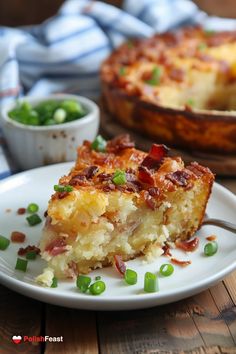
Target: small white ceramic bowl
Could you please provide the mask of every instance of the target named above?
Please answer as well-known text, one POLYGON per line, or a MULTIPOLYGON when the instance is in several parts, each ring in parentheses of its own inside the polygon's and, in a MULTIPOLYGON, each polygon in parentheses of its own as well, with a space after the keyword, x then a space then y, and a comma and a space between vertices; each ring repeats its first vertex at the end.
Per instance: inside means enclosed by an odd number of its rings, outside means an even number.
POLYGON ((32 97, 26 96, 19 101, 25 100, 34 106, 43 101, 50 100, 57 100, 72 99, 78 101, 85 109, 88 112, 85 117, 76 120, 68 123, 49 126, 32 126, 19 123, 9 118, 8 113, 17 104, 13 103, 4 107, 1 113, 2 119, 2 126, 4 135, 6 139, 9 150, 14 160, 21 169, 29 169, 45 165, 62 162, 75 160, 77 147, 85 140, 94 140, 98 132, 99 124, 99 108, 94 102, 84 97, 80 96, 65 94, 56 94, 45 97, 32 97))

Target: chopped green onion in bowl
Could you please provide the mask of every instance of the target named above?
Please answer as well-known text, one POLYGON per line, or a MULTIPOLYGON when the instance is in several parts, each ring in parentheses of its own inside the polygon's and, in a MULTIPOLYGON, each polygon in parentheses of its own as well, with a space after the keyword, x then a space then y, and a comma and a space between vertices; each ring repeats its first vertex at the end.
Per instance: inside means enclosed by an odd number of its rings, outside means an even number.
POLYGON ((79 102, 75 100, 69 99, 64 100, 45 100, 34 106, 32 106, 29 102, 25 101, 17 103, 16 107, 11 110, 8 115, 11 119, 16 121, 22 124, 36 126, 44 126, 62 124, 76 120, 84 117, 87 113, 83 106, 79 102))

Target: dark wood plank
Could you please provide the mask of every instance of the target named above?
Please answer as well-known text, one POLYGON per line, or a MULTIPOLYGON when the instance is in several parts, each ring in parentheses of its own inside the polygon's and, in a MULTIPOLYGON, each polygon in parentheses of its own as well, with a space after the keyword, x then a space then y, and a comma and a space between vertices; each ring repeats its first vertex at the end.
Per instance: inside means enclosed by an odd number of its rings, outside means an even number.
POLYGON ((43 305, 39 302, 20 295, 0 285, 0 354, 11 354, 20 353, 41 354, 41 344, 33 344, 29 342, 23 342, 19 344, 13 344, 12 339, 12 335, 31 336, 39 336, 41 329, 41 322, 43 305))
POLYGON ((200 294, 188 299, 189 312, 191 315, 207 348, 216 345, 229 348, 234 347, 235 343, 228 327, 224 320, 211 295, 210 291, 205 291, 200 294))
POLYGON ((236 344, 236 308, 223 282, 221 282, 215 286, 210 289, 211 294, 219 311, 220 311, 221 315, 228 327, 235 344, 236 344))
POLYGON ((98 327, 100 350, 101 354, 126 353, 162 353, 176 352, 176 350, 189 350, 195 347, 203 347, 204 343, 194 322, 188 312, 184 301, 170 305, 137 311, 104 312, 98 313, 98 327))
POLYGON ((94 312, 82 311, 47 305, 46 316, 46 322, 45 333, 50 336, 63 336, 63 342, 61 343, 54 342, 50 343, 46 343, 45 350, 45 354, 53 354, 57 353, 64 354, 98 354, 98 347, 96 327, 96 317, 94 312))
POLYGON ((180 350, 165 350, 151 351, 147 351, 135 352, 135 354, 234 354, 236 353, 236 349, 234 348, 226 348, 218 346, 214 346, 210 347, 201 347, 195 348, 192 350, 186 350, 188 351, 183 350, 179 351, 180 350))
POLYGON ((234 304, 235 306, 236 304, 236 271, 232 273, 224 279, 224 283, 229 293, 234 304))

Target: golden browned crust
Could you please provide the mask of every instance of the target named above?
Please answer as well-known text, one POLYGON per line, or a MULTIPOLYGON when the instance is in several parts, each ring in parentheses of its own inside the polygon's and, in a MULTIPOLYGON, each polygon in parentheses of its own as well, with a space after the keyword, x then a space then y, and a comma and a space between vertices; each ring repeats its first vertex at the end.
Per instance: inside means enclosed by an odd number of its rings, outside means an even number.
POLYGON ((236 44, 236 32, 208 33, 199 28, 190 28, 170 33, 158 35, 150 39, 134 41, 131 48, 129 43, 121 46, 103 63, 101 73, 104 108, 124 125, 159 141, 178 147, 202 151, 236 153, 236 111, 213 110, 215 102, 208 102, 208 106, 204 109, 193 108, 187 103, 182 107, 169 107, 162 104, 160 92, 164 86, 177 87, 180 91, 188 81, 189 65, 203 73, 216 72, 217 82, 223 85, 236 84, 236 63, 228 58, 218 60, 209 54, 215 48, 236 44), (146 85, 150 74, 150 69, 142 73, 141 80, 132 80, 130 73, 136 68, 137 72, 142 65, 146 65, 147 61, 165 68, 164 69, 158 86, 146 85), (188 69, 175 67, 176 58, 188 61, 188 69), (122 75, 119 70, 124 67, 128 75, 122 75), (208 49, 202 51, 201 45, 206 45, 208 49))
MULTIPOLYGON (((78 149, 78 158, 75 165, 68 175, 61 178, 59 182, 62 185, 71 185, 75 189, 97 189, 108 193, 117 190, 126 193, 135 193, 140 195, 140 200, 144 200, 152 210, 157 206, 157 202, 162 200, 167 192, 172 192, 180 188, 187 190, 191 189, 195 181, 199 179, 204 181, 209 188, 209 195, 214 180, 214 176, 208 168, 201 166, 196 161, 185 167, 181 157, 168 157, 168 148, 164 145, 153 144, 149 153, 136 149, 128 134, 121 135, 107 142, 106 152, 98 152, 92 149, 91 143, 87 141, 78 149), (124 171, 126 178, 126 183, 120 185, 116 185, 113 180, 114 174, 117 170, 124 171)), ((58 192, 53 195, 53 198, 61 199, 67 196, 67 192, 58 192)))

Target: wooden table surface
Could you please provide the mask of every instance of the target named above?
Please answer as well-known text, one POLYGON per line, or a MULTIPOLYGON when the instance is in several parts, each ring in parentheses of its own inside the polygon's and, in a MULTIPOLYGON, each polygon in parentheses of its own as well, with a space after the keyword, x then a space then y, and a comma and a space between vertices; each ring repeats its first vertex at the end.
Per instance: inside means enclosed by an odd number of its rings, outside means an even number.
MULTIPOLYGON (((236 353, 236 272, 234 272, 217 285, 204 292, 190 298, 168 305, 143 310, 111 312, 100 312, 76 310, 45 304, 20 295, 0 285, 0 354, 28 353, 33 354, 111 354, 121 353, 150 354, 161 353, 165 354, 176 353, 190 353, 195 354, 212 353, 236 353), (63 343, 32 344, 28 343, 15 344, 11 343, 11 337, 18 334, 32 336, 47 335, 64 337, 63 343)), ((227 187, 236 193, 236 179, 225 179, 220 181, 227 187)))

